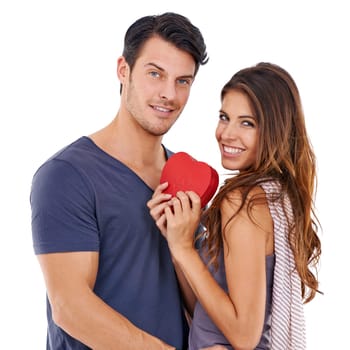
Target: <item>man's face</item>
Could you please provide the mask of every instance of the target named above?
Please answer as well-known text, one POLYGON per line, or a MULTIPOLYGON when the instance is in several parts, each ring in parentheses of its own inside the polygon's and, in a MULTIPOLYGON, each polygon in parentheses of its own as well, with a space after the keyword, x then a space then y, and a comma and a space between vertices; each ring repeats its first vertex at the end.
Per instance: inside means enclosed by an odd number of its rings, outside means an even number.
POLYGON ((123 113, 127 113, 136 126, 155 136, 160 136, 166 133, 175 122, 181 113, 188 99, 190 93, 190 89, 194 79, 195 63, 191 55, 185 52, 180 50, 171 44, 158 37, 153 37, 146 42, 141 50, 139 55, 131 72, 123 57, 119 59, 118 66, 118 71, 119 77, 123 86, 121 100, 121 109, 123 113))

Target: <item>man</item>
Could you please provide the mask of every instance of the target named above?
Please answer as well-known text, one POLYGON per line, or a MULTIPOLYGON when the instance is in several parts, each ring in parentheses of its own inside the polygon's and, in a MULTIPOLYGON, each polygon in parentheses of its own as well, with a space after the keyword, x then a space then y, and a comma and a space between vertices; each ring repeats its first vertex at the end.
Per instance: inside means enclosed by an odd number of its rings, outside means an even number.
POLYGON ((162 144, 162 137, 176 121, 186 104, 199 65, 207 63, 206 46, 199 30, 185 17, 170 12, 157 16, 146 16, 136 21, 126 32, 123 55, 118 59, 117 72, 121 85, 120 107, 116 117, 109 125, 88 137, 82 137, 53 156, 39 168, 33 179, 31 195, 33 243, 46 282, 48 299, 47 307, 48 323, 47 349, 164 349, 185 348, 187 344, 187 328, 172 262, 166 242, 156 227, 146 205, 159 181, 162 169, 170 153, 162 144))

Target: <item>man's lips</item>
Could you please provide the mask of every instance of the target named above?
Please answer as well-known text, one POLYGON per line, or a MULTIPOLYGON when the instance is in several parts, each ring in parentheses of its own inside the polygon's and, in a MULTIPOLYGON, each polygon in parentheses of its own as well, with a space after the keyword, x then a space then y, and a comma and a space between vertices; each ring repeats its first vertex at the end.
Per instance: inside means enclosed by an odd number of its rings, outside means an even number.
POLYGON ((169 113, 173 111, 173 109, 168 107, 156 105, 151 105, 152 108, 157 111, 164 113, 169 113))

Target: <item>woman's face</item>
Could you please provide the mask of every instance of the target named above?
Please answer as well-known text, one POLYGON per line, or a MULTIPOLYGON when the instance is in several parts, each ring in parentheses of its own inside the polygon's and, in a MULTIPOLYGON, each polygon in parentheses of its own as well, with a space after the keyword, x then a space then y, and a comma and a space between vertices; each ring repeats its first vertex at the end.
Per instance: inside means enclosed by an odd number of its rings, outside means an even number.
POLYGON ((228 90, 222 101, 222 106, 220 111, 219 120, 215 135, 218 142, 221 153, 221 161, 224 168, 231 170, 243 170, 251 166, 256 161, 258 142, 258 126, 257 121, 252 109, 247 95, 238 90, 228 90))

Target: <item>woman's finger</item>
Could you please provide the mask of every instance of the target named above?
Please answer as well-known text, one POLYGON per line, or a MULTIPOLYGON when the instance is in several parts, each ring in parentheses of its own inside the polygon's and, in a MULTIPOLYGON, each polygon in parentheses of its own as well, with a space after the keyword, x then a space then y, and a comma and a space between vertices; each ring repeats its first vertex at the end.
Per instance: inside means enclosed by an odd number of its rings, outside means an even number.
POLYGON ((182 207, 182 203, 179 198, 180 197, 175 197, 171 199, 172 207, 172 211, 175 216, 181 214, 183 211, 182 207))
POLYGON ((151 209, 156 206, 165 201, 167 201, 172 198, 171 194, 163 193, 161 193, 156 196, 152 196, 152 198, 147 202, 147 206, 150 210, 151 209))
POLYGON ((187 191, 186 193, 190 200, 192 210, 195 212, 199 212, 201 209, 201 200, 197 193, 196 193, 192 191, 187 191))
POLYGON ((159 229, 164 237, 166 238, 166 217, 164 213, 163 213, 156 222, 156 224, 159 229))
POLYGON ((187 212, 191 210, 191 204, 189 196, 184 192, 180 191, 176 194, 176 196, 179 200, 180 201, 183 212, 187 212))
POLYGON ((157 186, 154 192, 153 196, 156 196, 164 191, 168 186, 168 182, 164 182, 157 186))

